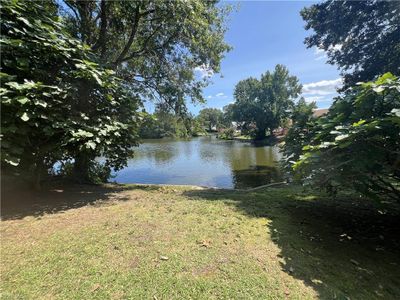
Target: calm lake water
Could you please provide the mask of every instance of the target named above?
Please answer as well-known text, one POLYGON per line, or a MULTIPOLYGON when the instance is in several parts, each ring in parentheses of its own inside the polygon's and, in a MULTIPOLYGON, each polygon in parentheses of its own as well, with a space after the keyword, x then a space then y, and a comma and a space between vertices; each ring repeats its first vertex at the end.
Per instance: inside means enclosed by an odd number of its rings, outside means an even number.
POLYGON ((135 157, 128 162, 128 166, 115 174, 116 176, 112 181, 123 183, 168 184, 191 185, 197 185, 210 187, 233 188, 244 188, 253 187, 281 180, 279 171, 277 167, 277 161, 281 158, 278 147, 256 146, 246 142, 220 140, 212 136, 184 140, 168 139, 145 140, 135 152, 135 157))

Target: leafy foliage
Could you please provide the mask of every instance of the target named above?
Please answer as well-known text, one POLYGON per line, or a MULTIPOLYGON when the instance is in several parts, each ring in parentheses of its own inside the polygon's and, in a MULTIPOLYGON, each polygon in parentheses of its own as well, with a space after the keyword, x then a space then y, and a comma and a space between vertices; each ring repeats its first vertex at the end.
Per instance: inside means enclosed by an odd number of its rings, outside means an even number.
POLYGON ((189 98, 193 101, 203 102, 202 89, 208 82, 208 77, 196 76, 195 69, 203 69, 211 73, 219 71, 221 61, 225 52, 231 48, 222 40, 225 32, 225 16, 230 10, 229 6, 217 5, 218 1, 201 1, 197 0, 181 1, 158 1, 152 0, 130 1, 65 0, 61 12, 70 31, 75 37, 91 47, 96 56, 96 61, 116 71, 119 76, 130 82, 143 98, 150 99, 155 99, 173 106, 177 104, 184 105, 185 98, 189 98))
POLYGON ((346 87, 350 87, 360 81, 366 81, 373 80, 375 76, 390 72, 398 74, 400 66, 400 7, 398 1, 377 1, 373 0, 357 1, 336 1, 330 0, 315 4, 302 10, 301 15, 307 23, 306 29, 312 29, 313 34, 306 38, 305 42, 308 47, 317 47, 326 51, 329 63, 338 65, 342 70, 346 87))
POLYGON ((57 161, 71 158, 82 152, 90 152, 91 157, 105 156, 106 166, 118 169, 126 163, 126 158, 132 154, 132 146, 136 145, 136 119, 135 112, 138 107, 138 98, 115 76, 113 71, 107 70, 90 61, 91 52, 78 41, 70 37, 48 8, 52 3, 3 1, 1 13, 1 25, 2 35, 1 39, 2 55, 1 91, 2 101, 2 163, 18 172, 27 172, 28 176, 44 174, 57 161))
POLYGON ((289 75, 288 69, 282 65, 277 65, 273 72, 268 71, 262 75, 260 80, 253 78, 249 78, 241 81, 236 85, 234 93, 235 98, 235 102, 232 107, 233 111, 233 120, 240 122, 245 123, 244 127, 248 127, 251 123, 255 124, 257 128, 256 134, 256 138, 261 139, 265 137, 267 129, 271 134, 274 129, 279 127, 289 115, 288 110, 293 107, 293 99, 297 97, 302 88, 298 81, 297 77, 289 75))
MULTIPOLYGON (((186 100, 190 99, 193 102, 204 102, 201 89, 208 84, 210 78, 198 75, 195 70, 205 70, 209 73, 218 72, 224 53, 231 48, 223 40, 225 29, 224 17, 230 10, 229 6, 217 6, 217 1, 160 1, 148 0, 142 1, 64 0, 64 5, 59 8, 69 32, 92 49, 94 61, 112 70, 129 85, 131 92, 139 96, 141 101, 154 100, 167 106, 177 114, 182 114, 182 120, 175 119, 171 114, 163 116, 172 121, 173 130, 164 130, 165 134, 173 134, 179 136, 187 136, 190 125, 186 124, 189 120, 186 115, 186 100)), ((84 151, 76 154, 76 177, 87 177, 88 163, 95 158, 95 153, 84 151)), ((83 89, 78 97, 85 98, 85 93, 83 89)), ((121 137, 121 143, 125 142, 121 137)))
POLYGON ((302 179, 319 187, 324 187, 332 191, 340 187, 350 187, 361 193, 372 197, 389 198, 399 201, 400 197, 400 79, 389 73, 380 77, 374 82, 363 83, 347 92, 346 96, 338 97, 330 109, 328 115, 319 119, 311 133, 309 145, 305 146, 301 156, 294 166, 294 170, 302 179))
POLYGON ((284 159, 284 164, 285 168, 290 170, 292 166, 293 162, 297 161, 302 153, 303 147, 309 144, 311 140, 311 133, 313 129, 315 121, 317 121, 313 117, 313 111, 316 107, 316 104, 313 102, 309 104, 302 97, 295 105, 291 114, 291 118, 292 124, 286 135, 284 139, 284 145, 283 149, 284 159))
POLYGON ((205 133, 204 129, 201 126, 200 122, 190 114, 183 115, 174 113, 169 110, 166 110, 158 108, 153 114, 151 114, 144 112, 140 126, 139 136, 142 138, 161 138, 166 137, 187 138, 191 136, 197 136, 205 133))
POLYGON ((234 128, 228 128, 224 129, 218 134, 218 138, 223 139, 229 140, 234 139, 235 136, 235 132, 234 128))
POLYGON ((206 108, 201 110, 200 111, 198 117, 199 122, 204 126, 207 127, 209 132, 211 132, 215 126, 216 130, 221 124, 223 120, 223 113, 220 109, 214 108, 206 108))

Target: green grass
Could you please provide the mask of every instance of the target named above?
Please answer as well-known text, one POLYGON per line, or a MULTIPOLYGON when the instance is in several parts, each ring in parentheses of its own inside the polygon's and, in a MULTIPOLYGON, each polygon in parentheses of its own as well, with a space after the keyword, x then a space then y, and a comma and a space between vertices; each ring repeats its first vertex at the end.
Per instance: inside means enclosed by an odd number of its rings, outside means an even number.
POLYGON ((249 193, 217 190, 205 190, 187 187, 125 186, 115 187, 70 186, 51 190, 34 195, 21 193, 3 202, 3 220, 1 224, 1 299, 316 299, 400 299, 400 259, 398 211, 356 200, 344 196, 333 201, 322 195, 307 193, 298 188, 272 188, 249 193))

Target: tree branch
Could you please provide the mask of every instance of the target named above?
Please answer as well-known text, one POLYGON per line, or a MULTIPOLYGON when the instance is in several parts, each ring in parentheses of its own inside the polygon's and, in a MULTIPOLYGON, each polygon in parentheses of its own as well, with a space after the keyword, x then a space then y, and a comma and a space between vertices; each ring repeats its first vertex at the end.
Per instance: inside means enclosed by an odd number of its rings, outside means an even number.
POLYGON ((92 46, 92 50, 95 51, 101 48, 101 54, 100 56, 102 60, 103 56, 104 58, 106 46, 105 48, 106 41, 107 23, 107 7, 106 0, 102 0, 100 5, 101 9, 100 14, 100 30, 98 38, 96 43, 92 46))
POLYGON ((140 7, 141 6, 137 5, 135 13, 135 17, 131 32, 129 39, 122 51, 117 58, 114 63, 115 66, 119 66, 117 65, 122 62, 133 42, 137 31, 138 29, 139 21, 142 15, 141 13, 140 15, 140 7))

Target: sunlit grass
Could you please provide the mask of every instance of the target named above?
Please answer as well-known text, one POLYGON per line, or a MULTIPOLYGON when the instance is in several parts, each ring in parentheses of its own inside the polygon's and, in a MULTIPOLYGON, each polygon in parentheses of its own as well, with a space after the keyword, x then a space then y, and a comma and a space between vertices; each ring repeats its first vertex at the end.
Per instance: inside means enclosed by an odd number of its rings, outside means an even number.
MULTIPOLYGON (((221 299, 333 299, 396 299, 400 294, 400 257, 393 231, 392 217, 380 214, 363 204, 355 210, 343 199, 332 201, 318 194, 309 195, 298 188, 277 188, 249 193, 229 191, 195 189, 188 187, 153 187, 128 186, 113 190, 104 198, 104 191, 74 192, 75 198, 92 196, 101 200, 68 208, 53 210, 53 214, 8 214, 1 225, 1 291, 3 299, 221 299), (379 232, 367 227, 383 225, 379 232)), ((51 203, 53 197, 65 197, 73 192, 67 189, 61 192, 43 193, 51 203)))

